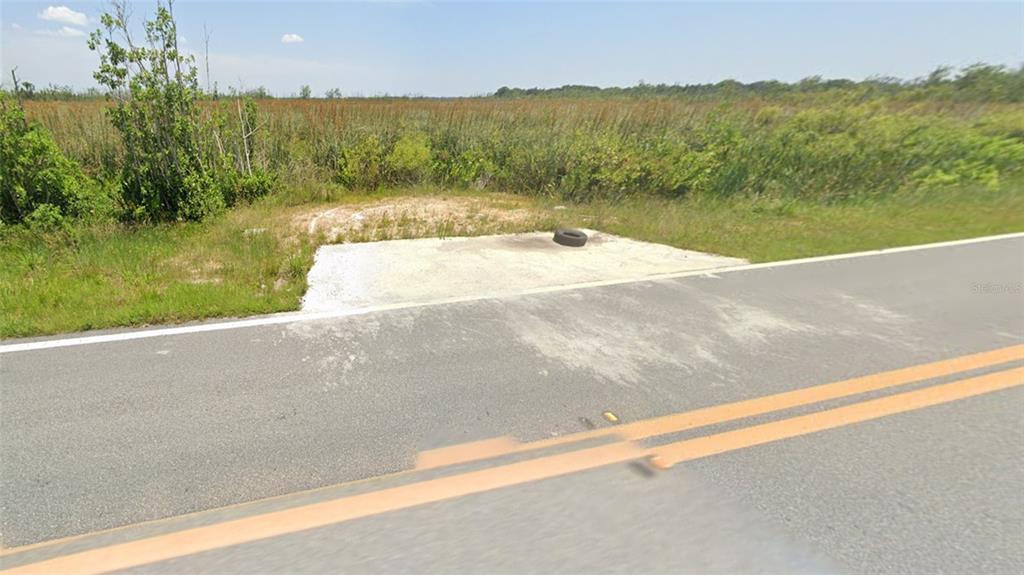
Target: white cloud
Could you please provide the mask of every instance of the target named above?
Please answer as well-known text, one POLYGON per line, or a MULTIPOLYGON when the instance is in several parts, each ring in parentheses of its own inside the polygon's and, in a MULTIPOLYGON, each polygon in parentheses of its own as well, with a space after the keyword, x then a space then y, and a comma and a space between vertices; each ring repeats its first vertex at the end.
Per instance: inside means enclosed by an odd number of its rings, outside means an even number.
POLYGON ((62 26, 60 30, 57 31, 57 34, 64 37, 82 37, 87 36, 85 32, 78 29, 72 28, 68 26, 62 26))
POLYGON ((77 38, 86 36, 85 32, 78 29, 67 26, 62 26, 59 30, 41 29, 37 29, 33 32, 38 35, 45 36, 69 38, 77 38))
POLYGON ((12 29, 17 30, 21 30, 22 28, 22 26, 20 24, 16 23, 12 23, 11 26, 12 29))
POLYGON ((300 35, 292 33, 285 33, 281 38, 281 43, 288 44, 297 43, 301 43, 305 41, 300 35))
POLYGON ((72 10, 66 6, 49 6, 37 15, 44 20, 58 22, 79 26, 83 26, 87 25, 88 21, 86 14, 72 10))

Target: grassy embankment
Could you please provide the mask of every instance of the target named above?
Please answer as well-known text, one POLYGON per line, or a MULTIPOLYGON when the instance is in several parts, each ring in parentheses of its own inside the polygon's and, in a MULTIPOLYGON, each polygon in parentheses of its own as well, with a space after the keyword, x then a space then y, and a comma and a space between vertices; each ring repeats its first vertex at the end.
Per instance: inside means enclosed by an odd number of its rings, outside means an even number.
MULTIPOLYGON (((129 227, 114 221, 83 222, 61 232, 4 231, 0 242, 0 338, 296 309, 315 246, 324 242, 548 229, 559 224, 592 227, 636 238, 762 261, 861 250, 1024 230, 1024 106, 926 103, 766 103, 755 99, 723 106, 677 101, 391 101, 261 102, 262 136, 253 160, 278 176, 274 194, 204 222, 129 227), (458 214, 421 213, 408 201, 396 209, 373 212, 356 227, 309 227, 310 218, 341 205, 389 204, 405 194, 421 198, 458 196, 458 214)), ((29 102, 28 113, 49 129, 66 152, 98 179, 112 177, 121 159, 117 135, 102 116, 102 102, 29 102)))

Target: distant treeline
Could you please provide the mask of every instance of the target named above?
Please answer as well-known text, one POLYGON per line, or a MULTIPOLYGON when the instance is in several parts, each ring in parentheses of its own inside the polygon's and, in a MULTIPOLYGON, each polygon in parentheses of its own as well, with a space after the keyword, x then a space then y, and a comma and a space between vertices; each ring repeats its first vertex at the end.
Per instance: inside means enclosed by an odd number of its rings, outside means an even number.
MULTIPOLYGON (((106 93, 96 88, 89 88, 85 90, 77 90, 71 86, 51 84, 45 87, 37 87, 32 82, 20 81, 18 88, 18 96, 22 99, 44 101, 56 101, 102 99, 106 97, 106 93)), ((275 97, 263 86, 257 88, 242 90, 231 89, 225 93, 214 91, 207 93, 201 93, 201 97, 212 99, 223 97, 233 98, 237 97, 259 99, 271 99, 275 97)), ((336 89, 325 92, 325 98, 336 98, 341 96, 336 89)))
MULTIPOLYGON (((556 88, 518 88, 502 87, 488 97, 501 98, 523 98, 536 97, 559 98, 674 98, 698 100, 742 99, 752 97, 775 99, 820 94, 842 94, 861 99, 883 98, 887 97, 908 100, 935 100, 1024 103, 1024 64, 1016 68, 984 64, 977 64, 959 70, 948 66, 939 67, 926 77, 910 80, 888 77, 874 77, 859 81, 844 79, 824 79, 820 76, 812 76, 794 83, 769 80, 749 83, 727 80, 712 84, 651 84, 643 82, 631 87, 602 87, 583 85, 566 85, 556 88)), ((20 95, 23 99, 50 100, 101 99, 105 94, 95 88, 76 90, 70 86, 53 84, 40 88, 29 82, 21 82, 20 95)), ((274 99, 275 95, 263 86, 246 89, 229 88, 225 93, 214 90, 201 94, 205 99, 232 98, 274 99)), ((423 96, 402 96, 388 94, 379 96, 359 96, 358 99, 415 99, 423 96)), ((298 93, 283 98, 320 99, 310 93, 308 86, 303 86, 298 93)), ((338 87, 325 91, 321 99, 336 99, 344 97, 338 87)))
MULTIPOLYGON (((37 87, 33 83, 19 80, 18 95, 21 99, 41 101, 57 101, 103 99, 106 93, 96 88, 89 88, 85 90, 77 90, 70 86, 51 84, 45 87, 37 87)), ((318 97, 313 96, 308 86, 302 86, 298 93, 285 96, 276 96, 263 86, 254 88, 240 89, 230 88, 226 91, 220 91, 215 88, 209 91, 200 90, 199 97, 205 100, 216 100, 221 98, 266 99, 340 99, 344 97, 339 87, 326 90, 322 96, 318 97)), ((380 96, 357 96, 361 99, 370 98, 414 98, 418 96, 396 96, 385 94, 380 96)), ((0 90, 9 94, 13 92, 5 88, 0 90)))
POLYGON ((83 99, 102 99, 105 93, 96 88, 90 88, 86 90, 76 90, 70 86, 51 84, 45 87, 37 87, 31 82, 20 81, 18 88, 18 96, 23 99, 36 100, 50 100, 57 101, 83 99))
POLYGON ((641 81, 637 86, 604 88, 584 85, 566 85, 556 88, 517 88, 501 87, 492 96, 500 98, 548 97, 553 98, 679 98, 707 100, 759 97, 770 99, 799 95, 841 92, 865 98, 888 97, 916 100, 989 101, 994 102, 1024 102, 1024 65, 1014 69, 1003 66, 977 64, 958 70, 948 66, 939 67, 926 77, 910 80, 887 77, 876 77, 858 81, 846 79, 824 79, 819 76, 811 76, 793 84, 774 80, 745 83, 733 80, 726 80, 713 84, 649 84, 641 81))

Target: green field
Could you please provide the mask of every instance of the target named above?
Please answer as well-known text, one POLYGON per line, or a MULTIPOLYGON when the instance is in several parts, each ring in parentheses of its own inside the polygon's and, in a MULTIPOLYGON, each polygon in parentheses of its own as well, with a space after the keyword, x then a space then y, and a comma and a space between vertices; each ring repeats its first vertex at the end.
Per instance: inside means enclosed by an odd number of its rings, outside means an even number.
MULTIPOLYGON (((676 246, 764 261, 1024 231, 1024 103, 863 96, 851 88, 774 98, 755 96, 728 99, 591 97, 488 98, 443 100, 269 100, 257 102, 259 130, 250 153, 254 168, 272 176, 271 192, 199 222, 142 222, 123 219, 116 194, 118 173, 125 156, 117 133, 105 117, 103 100, 26 101, 27 117, 39 123, 103 196, 105 208, 53 225, 4 225, 0 232, 0 338, 297 309, 315 246, 325 242, 539 230, 561 225, 585 227, 676 246), (310 215, 342 206, 373 206, 399 199, 408 210, 373 217, 363 227, 338 233, 303 229, 310 215), (460 214, 424 217, 415 205, 457 198, 460 214)), ((204 101, 200 110, 209 115, 234 103, 204 101)))
MULTIPOLYGON (((266 100, 258 102, 256 120, 261 129, 251 143, 251 166, 275 176, 278 200, 285 203, 331 200, 336 194, 418 185, 491 191, 574 201, 609 200, 637 197, 779 197, 829 202, 975 184, 995 188, 1024 165, 1024 104, 857 98, 855 92, 840 91, 776 100, 756 98, 717 102, 670 99, 582 99, 322 100, 266 100)), ((115 178, 124 158, 118 134, 104 116, 104 101, 27 101, 28 117, 40 121, 72 159, 98 178, 115 178)), ((231 114, 234 101, 202 102, 204 115, 231 114)), ((210 140, 205 141, 211 158, 223 148, 230 157, 239 154, 237 143, 210 140)))

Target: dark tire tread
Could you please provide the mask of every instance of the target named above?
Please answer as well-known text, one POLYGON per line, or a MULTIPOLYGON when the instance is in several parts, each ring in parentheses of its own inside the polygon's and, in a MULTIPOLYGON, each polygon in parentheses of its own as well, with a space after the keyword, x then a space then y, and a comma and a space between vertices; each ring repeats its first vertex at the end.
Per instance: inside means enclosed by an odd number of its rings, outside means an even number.
POLYGON ((556 230, 553 237, 554 242, 564 246, 573 247, 583 247, 587 242, 588 238, 586 234, 580 230, 564 228, 556 230))

